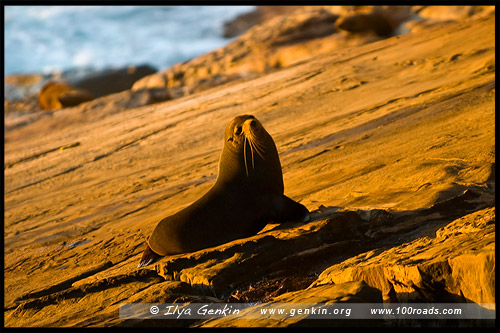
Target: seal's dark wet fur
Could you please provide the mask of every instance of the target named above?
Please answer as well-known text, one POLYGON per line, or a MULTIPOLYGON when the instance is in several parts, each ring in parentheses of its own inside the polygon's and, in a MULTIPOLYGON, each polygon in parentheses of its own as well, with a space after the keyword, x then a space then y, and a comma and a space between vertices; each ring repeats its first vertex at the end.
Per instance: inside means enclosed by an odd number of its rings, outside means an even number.
POLYGON ((206 194, 186 208, 160 221, 154 229, 138 267, 146 266, 161 256, 195 251, 229 242, 236 239, 255 235, 270 221, 281 222, 308 219, 309 213, 306 207, 285 196, 281 166, 276 146, 272 138, 257 119, 250 115, 242 115, 233 119, 225 129, 224 146, 220 160, 217 181, 206 194))

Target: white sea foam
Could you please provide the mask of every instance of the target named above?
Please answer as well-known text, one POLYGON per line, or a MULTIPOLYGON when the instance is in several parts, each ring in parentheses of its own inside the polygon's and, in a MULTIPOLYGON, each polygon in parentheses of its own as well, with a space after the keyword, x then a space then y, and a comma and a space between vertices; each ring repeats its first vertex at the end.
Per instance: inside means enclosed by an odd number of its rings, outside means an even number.
POLYGON ((132 65, 149 64, 160 70, 179 62, 184 61, 225 45, 230 40, 221 38, 223 23, 242 13, 252 10, 254 6, 5 6, 5 74, 35 72, 60 71, 90 65, 96 69, 132 65))

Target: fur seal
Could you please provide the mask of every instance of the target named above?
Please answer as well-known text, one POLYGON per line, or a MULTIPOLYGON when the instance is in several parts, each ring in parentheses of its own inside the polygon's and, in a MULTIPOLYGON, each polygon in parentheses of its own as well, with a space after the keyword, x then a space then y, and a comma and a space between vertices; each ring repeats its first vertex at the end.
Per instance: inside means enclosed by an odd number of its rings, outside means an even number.
POLYGON ((39 101, 41 109, 48 110, 53 110, 76 105, 94 99, 93 95, 85 89, 76 88, 66 83, 61 82, 49 81, 41 89, 39 93, 39 101))
POLYGON ((160 221, 152 232, 138 267, 146 266, 161 256, 190 252, 218 245, 240 238, 248 237, 256 234, 270 221, 281 222, 299 220, 308 221, 309 213, 307 208, 284 195, 284 187, 281 166, 276 146, 272 138, 259 121, 253 115, 240 115, 233 119, 225 129, 224 144, 219 163, 218 174, 216 182, 205 195, 184 209, 160 221))

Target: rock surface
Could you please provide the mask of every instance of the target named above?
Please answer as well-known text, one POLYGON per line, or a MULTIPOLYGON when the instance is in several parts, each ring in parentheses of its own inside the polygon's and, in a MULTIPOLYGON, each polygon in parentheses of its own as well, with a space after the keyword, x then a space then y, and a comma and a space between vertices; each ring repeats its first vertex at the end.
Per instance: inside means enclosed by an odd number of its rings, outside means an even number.
MULTIPOLYGON (((153 105, 142 106, 150 93, 128 90, 73 107, 41 113, 24 113, 23 108, 5 114, 5 216, 4 238, 5 286, 4 317, 6 327, 129 326, 296 326, 308 324, 305 317, 290 321, 261 320, 249 323, 220 319, 207 321, 129 320, 118 317, 119 304, 135 302, 307 302, 402 302, 409 301, 494 303, 495 283, 495 125, 495 17, 492 13, 426 28, 422 31, 366 44, 340 47, 269 73, 153 105), (142 270, 136 268, 148 236, 160 219, 181 209, 203 195, 215 181, 224 128, 234 115, 253 114, 262 122, 277 144, 284 173, 285 194, 305 205, 312 213, 309 223, 268 224, 258 235, 194 253, 166 257, 142 270)), ((284 30, 267 31, 262 24, 242 34, 265 40, 270 33, 285 37, 284 30)), ((333 12, 317 8, 317 22, 333 20, 333 12)), ((254 50, 254 43, 247 46, 256 59, 268 55, 269 43, 264 50, 254 50)), ((192 71, 200 71, 206 58, 193 59, 192 71)), ((337 327, 345 322, 327 321, 320 325, 337 327)), ((244 64, 233 69, 236 76, 246 71, 244 64)), ((269 19, 286 25, 290 17, 269 19)), ((390 321, 377 321, 378 326, 398 325, 390 321)), ((311 20, 296 15, 294 24, 311 20)), ((479 325, 465 320, 461 325, 479 325)), ((204 57, 216 57, 217 51, 204 57)))
POLYGON ((235 37, 245 32, 252 27, 258 24, 261 24, 266 21, 274 17, 288 14, 293 13, 296 9, 304 10, 305 6, 259 6, 253 11, 240 15, 234 19, 224 24, 224 29, 223 36, 227 38, 235 37))
MULTIPOLYGON (((169 89, 176 88, 181 95, 187 95, 230 82, 234 82, 251 79, 294 64, 320 54, 326 54, 334 50, 347 45, 364 44, 367 38, 347 38, 337 33, 334 23, 339 16, 336 12, 336 8, 329 6, 306 6, 298 10, 288 9, 284 15, 275 15, 279 8, 275 9, 273 14, 261 24, 255 25, 235 40, 224 47, 189 61, 175 65, 162 72, 145 77, 134 84, 133 89, 155 88, 162 87, 169 89)), ((259 15, 259 10, 249 15, 259 15)))
MULTIPOLYGON (((416 13, 420 11, 428 16, 435 16, 433 9, 425 6, 299 6, 260 6, 254 11, 240 16, 225 25, 225 36, 242 35, 228 45, 198 58, 171 67, 164 71, 146 77, 135 83, 133 89, 160 88, 170 90, 175 88, 175 96, 186 95, 231 82, 251 79, 298 63, 322 54, 328 54, 335 50, 348 46, 359 45, 408 32, 412 29, 402 27, 404 23, 423 19, 416 13)), ((471 8, 461 11, 461 18, 488 12, 488 7, 471 6, 471 8)), ((441 20, 438 16, 434 21, 445 24, 451 21, 446 18, 441 20)), ((450 11, 454 13, 458 10, 454 8, 450 11)), ((449 14, 455 19, 457 15, 449 14)))
MULTIPOLYGON (((60 105, 49 109, 57 109, 63 107, 73 106, 92 99, 124 91, 130 89, 135 82, 145 76, 155 73, 157 71, 151 67, 146 65, 140 66, 129 66, 124 68, 97 70, 87 69, 83 69, 45 75, 37 74, 28 74, 10 75, 5 78, 4 105, 7 112, 17 111, 23 109, 31 113, 35 113, 43 109, 48 109, 41 103, 34 103, 34 99, 45 86, 52 82, 56 82, 70 86, 74 89, 85 91, 89 98, 72 99, 72 103, 59 103, 60 105)), ((150 95, 163 96, 168 96, 166 91, 159 93, 154 91, 150 91, 150 95)), ((140 105, 152 104, 157 101, 149 100, 140 105)), ((161 101, 169 99, 165 97, 161 97, 161 101)))

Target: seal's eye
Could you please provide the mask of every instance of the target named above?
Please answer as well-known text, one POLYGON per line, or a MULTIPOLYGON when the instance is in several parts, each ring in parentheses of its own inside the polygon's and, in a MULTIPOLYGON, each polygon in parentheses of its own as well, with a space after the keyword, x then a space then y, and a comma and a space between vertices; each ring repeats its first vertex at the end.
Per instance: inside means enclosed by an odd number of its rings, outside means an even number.
POLYGON ((257 122, 255 120, 251 120, 250 125, 253 129, 254 128, 257 126, 257 122))
POLYGON ((238 126, 235 130, 235 134, 238 135, 240 135, 242 131, 242 127, 240 126, 238 126))

